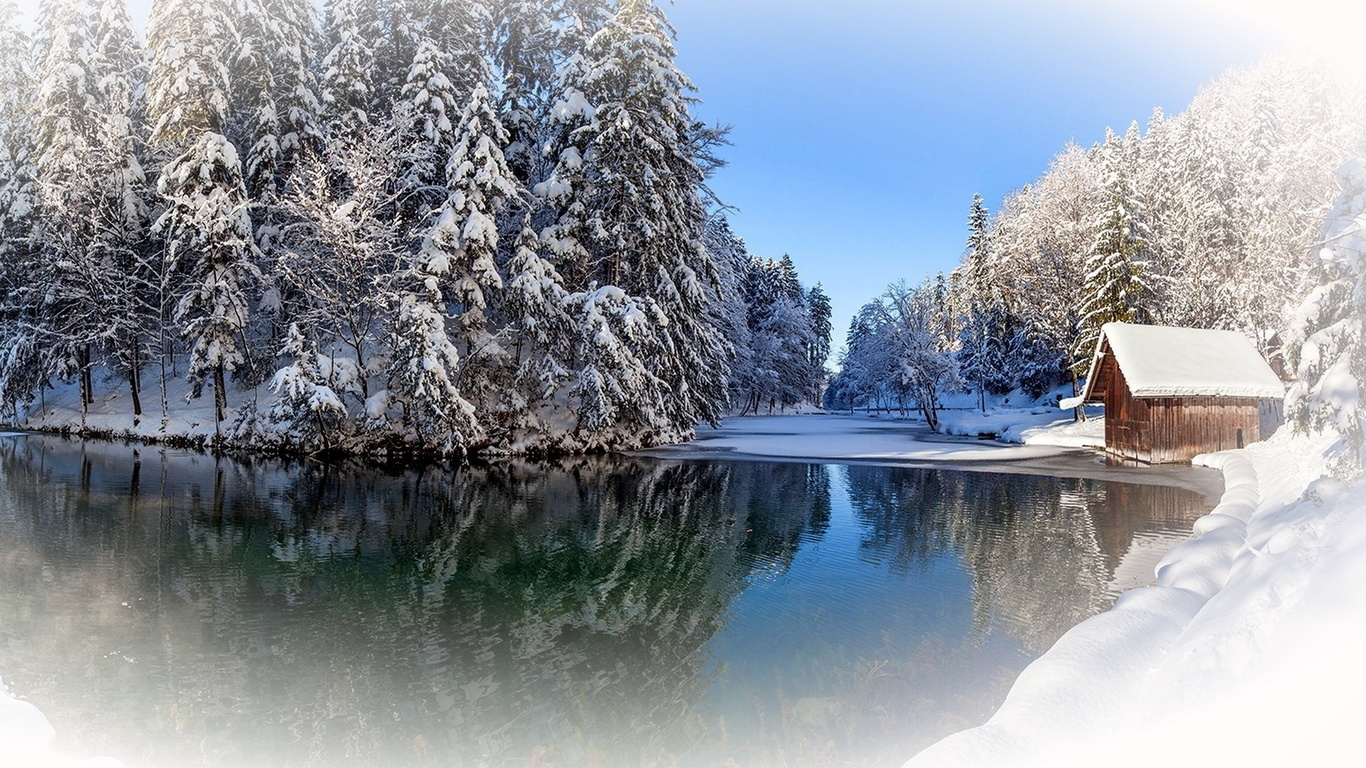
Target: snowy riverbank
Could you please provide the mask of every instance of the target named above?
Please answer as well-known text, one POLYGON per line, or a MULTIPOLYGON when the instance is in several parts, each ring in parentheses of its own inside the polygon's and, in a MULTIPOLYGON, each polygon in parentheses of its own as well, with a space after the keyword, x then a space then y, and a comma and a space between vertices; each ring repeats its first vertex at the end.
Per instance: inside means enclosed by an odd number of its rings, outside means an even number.
POLYGON ((909 767, 1089 764, 1329 764, 1352 748, 1356 730, 1354 701, 1366 678, 1366 663, 1359 651, 1366 642, 1366 482, 1322 480, 1324 441, 1281 432, 1269 442, 1201 459, 1224 473, 1227 488, 1218 507, 1196 524, 1197 538, 1175 548, 1159 565, 1157 585, 1128 592, 1112 610, 1079 624, 1020 676, 1005 703, 987 724, 947 738, 909 761, 909 767))
POLYGON ((699 428, 696 441, 639 451, 635 454, 674 459, 782 460, 912 466, 1095 479, 1181 487, 1206 494, 1212 507, 1223 488, 1219 474, 1208 470, 1174 465, 1157 467, 1109 466, 1097 452, 1078 449, 1103 441, 1103 420, 1095 418, 1079 425, 1055 409, 995 410, 985 416, 974 410, 945 411, 940 425, 952 431, 948 436, 930 431, 923 421, 880 414, 819 414, 795 416, 754 416, 727 420, 718 428, 699 428), (978 434, 997 434, 997 439, 975 439, 978 434))

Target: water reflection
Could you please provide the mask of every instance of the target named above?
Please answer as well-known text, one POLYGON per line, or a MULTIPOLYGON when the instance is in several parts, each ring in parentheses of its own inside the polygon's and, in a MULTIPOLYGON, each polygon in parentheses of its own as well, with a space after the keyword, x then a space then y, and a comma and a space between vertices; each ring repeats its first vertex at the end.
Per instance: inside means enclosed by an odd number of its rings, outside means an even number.
POLYGON ((995 622, 1031 649, 1041 653, 1076 623, 1110 606, 1118 593, 1112 587, 1122 559, 1143 536, 1163 536, 1169 545, 1184 538, 1195 518, 1207 510, 1197 495, 1180 488, 1068 478, 852 466, 848 468, 848 492, 855 512, 867 527, 862 545, 867 558, 900 569, 923 567, 936 551, 954 549, 972 574, 974 630, 980 637, 995 622))
POLYGON ((604 458, 383 472, 364 465, 219 460, 200 454, 34 436, 0 442, 0 674, 54 720, 61 742, 84 754, 112 754, 132 765, 721 765, 895 764, 933 739, 986 718, 1022 666, 1066 628, 1108 602, 1107 587, 1135 534, 1197 513, 1203 500, 1188 492, 1048 478, 861 467, 604 458))

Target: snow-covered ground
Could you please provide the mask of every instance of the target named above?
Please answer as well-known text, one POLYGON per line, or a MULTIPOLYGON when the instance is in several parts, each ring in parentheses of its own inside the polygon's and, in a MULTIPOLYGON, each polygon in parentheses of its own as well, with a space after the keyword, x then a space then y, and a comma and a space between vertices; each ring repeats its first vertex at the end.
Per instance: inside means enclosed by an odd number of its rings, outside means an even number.
POLYGON ((115 768, 123 763, 110 758, 74 759, 53 752, 50 748, 56 733, 45 716, 32 704, 13 697, 0 681, 0 765, 16 768, 115 768))
POLYGON ((677 459, 787 460, 916 466, 1096 479, 1182 487, 1207 494, 1214 503, 1223 486, 1217 473, 1174 465, 1155 467, 1108 466, 1098 453, 1078 449, 1103 443, 1103 420, 1096 415, 1083 423, 1074 423, 1069 414, 1036 408, 994 410, 985 416, 976 410, 944 411, 942 416, 953 433, 948 435, 931 432, 922 420, 886 414, 838 413, 791 416, 755 416, 729 419, 718 428, 699 427, 696 441, 636 451, 637 455, 677 459), (980 435, 995 435, 996 439, 964 439, 980 435))
POLYGON ((1083 448, 1104 446, 1104 429, 1103 408, 1087 407, 1088 421, 1075 423, 1070 411, 1064 413, 1055 407, 1040 405, 1026 408, 994 407, 985 414, 975 408, 946 410, 940 413, 940 432, 951 435, 970 436, 993 435, 1000 441, 1027 445, 1083 448))
MULTIPOLYGON (((153 385, 144 386, 142 393, 143 416, 135 418, 132 414, 131 398, 127 386, 98 386, 96 399, 88 408, 83 422, 86 429, 107 435, 155 440, 178 439, 202 440, 214 434, 214 403, 211 389, 197 399, 189 399, 190 387, 180 376, 168 382, 167 417, 163 422, 160 391, 153 385)), ((34 401, 21 422, 23 426, 39 431, 73 431, 82 429, 82 416, 78 390, 74 382, 59 382, 47 391, 42 398, 34 401)), ((233 391, 233 405, 257 400, 263 408, 273 395, 267 387, 244 391, 233 391)))
POLYGON ((758 416, 729 419, 718 428, 699 428, 696 441, 681 445, 680 450, 723 451, 751 456, 811 460, 871 460, 909 462, 998 462, 1057 455, 1065 451, 1055 446, 1004 445, 996 441, 949 438, 931 432, 922 421, 883 415, 814 414, 797 416, 758 416))
POLYGON ((987 724, 949 737, 911 759, 907 768, 1019 765, 1316 765, 1339 764, 1356 750, 1361 691, 1366 687, 1366 496, 1366 482, 1323 479, 1325 440, 1294 436, 1284 430, 1268 442, 1200 459, 1224 472, 1227 487, 1219 506, 1195 524, 1196 538, 1173 549, 1158 565, 1156 585, 1127 592, 1112 609, 1080 624, 1022 673, 1002 707, 987 724))

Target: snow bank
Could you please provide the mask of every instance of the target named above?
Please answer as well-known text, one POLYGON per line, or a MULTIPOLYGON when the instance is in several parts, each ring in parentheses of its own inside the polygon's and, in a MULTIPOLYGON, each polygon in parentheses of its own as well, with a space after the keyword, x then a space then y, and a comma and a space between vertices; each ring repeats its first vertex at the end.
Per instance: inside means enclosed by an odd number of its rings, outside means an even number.
POLYGON ((1267 442, 1198 459, 1223 471, 1227 487, 1218 506, 1195 524, 1196 538, 1173 549, 1157 566, 1157 584, 1125 593, 1112 610, 1082 622, 1022 673, 1002 707, 985 725, 946 738, 913 758, 908 767, 1087 764, 1155 764, 1316 762, 1355 748, 1355 709, 1342 704, 1357 699, 1366 671, 1360 651, 1366 640, 1366 480, 1350 484, 1322 479, 1324 452, 1332 440, 1295 437, 1284 430, 1267 442))
POLYGON ((1076 423, 1070 413, 1065 415, 1051 405, 1023 409, 995 408, 984 414, 977 410, 955 411, 947 410, 940 413, 940 430, 948 435, 971 436, 991 435, 1002 442, 1030 445, 1073 448, 1104 447, 1104 433, 1103 408, 1087 408, 1088 421, 1076 423))
POLYGON ((110 758, 98 758, 86 760, 77 760, 58 755, 50 749, 56 733, 48 720, 35 705, 12 697, 4 683, 0 680, 0 765, 30 768, 115 768, 123 764, 110 758))
POLYGON ((1060 455, 1065 449, 1048 446, 1003 445, 993 441, 969 441, 945 438, 930 431, 922 421, 885 416, 816 415, 759 416, 730 419, 717 429, 699 428, 697 439, 690 443, 639 452, 645 455, 691 455, 699 450, 709 453, 720 452, 782 459, 976 463, 1008 461, 1060 455))

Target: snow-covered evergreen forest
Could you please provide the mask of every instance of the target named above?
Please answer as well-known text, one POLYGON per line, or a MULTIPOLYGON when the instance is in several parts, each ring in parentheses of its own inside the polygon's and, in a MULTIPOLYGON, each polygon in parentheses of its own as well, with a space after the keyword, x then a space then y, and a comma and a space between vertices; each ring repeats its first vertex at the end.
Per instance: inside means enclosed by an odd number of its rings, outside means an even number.
POLYGON ((966 250, 957 269, 913 285, 899 282, 858 311, 849 328, 839 374, 830 383, 825 402, 828 408, 919 408, 933 425, 940 397, 949 392, 974 391, 984 407, 987 394, 1005 395, 1017 389, 1034 398, 1084 376, 1102 324, 1114 321, 1239 330, 1288 375, 1295 371, 1306 327, 1299 305, 1319 284, 1336 285, 1339 300, 1348 295, 1344 259, 1320 255, 1318 247, 1339 235, 1325 229, 1325 219, 1341 193, 1333 172, 1361 149, 1366 123, 1366 94, 1337 71, 1295 54, 1280 54, 1251 67, 1232 69, 1202 89, 1185 111, 1172 117, 1155 111, 1144 129, 1136 123, 1087 149, 1068 143, 1040 178, 1007 196, 992 215, 979 195, 970 202, 966 250))
POLYGON ((320 11, 311 0, 155 0, 143 44, 122 0, 45 0, 30 35, 10 3, 0 4, 0 407, 7 421, 22 424, 53 386, 77 387, 83 415, 106 391, 121 390, 134 423, 165 425, 184 399, 212 398, 217 441, 311 451, 550 452, 630 447, 685 439, 700 420, 821 401, 831 308, 820 287, 803 288, 793 263, 751 256, 706 186, 727 133, 689 115, 696 89, 676 67, 673 28, 652 0, 332 0, 320 11))

